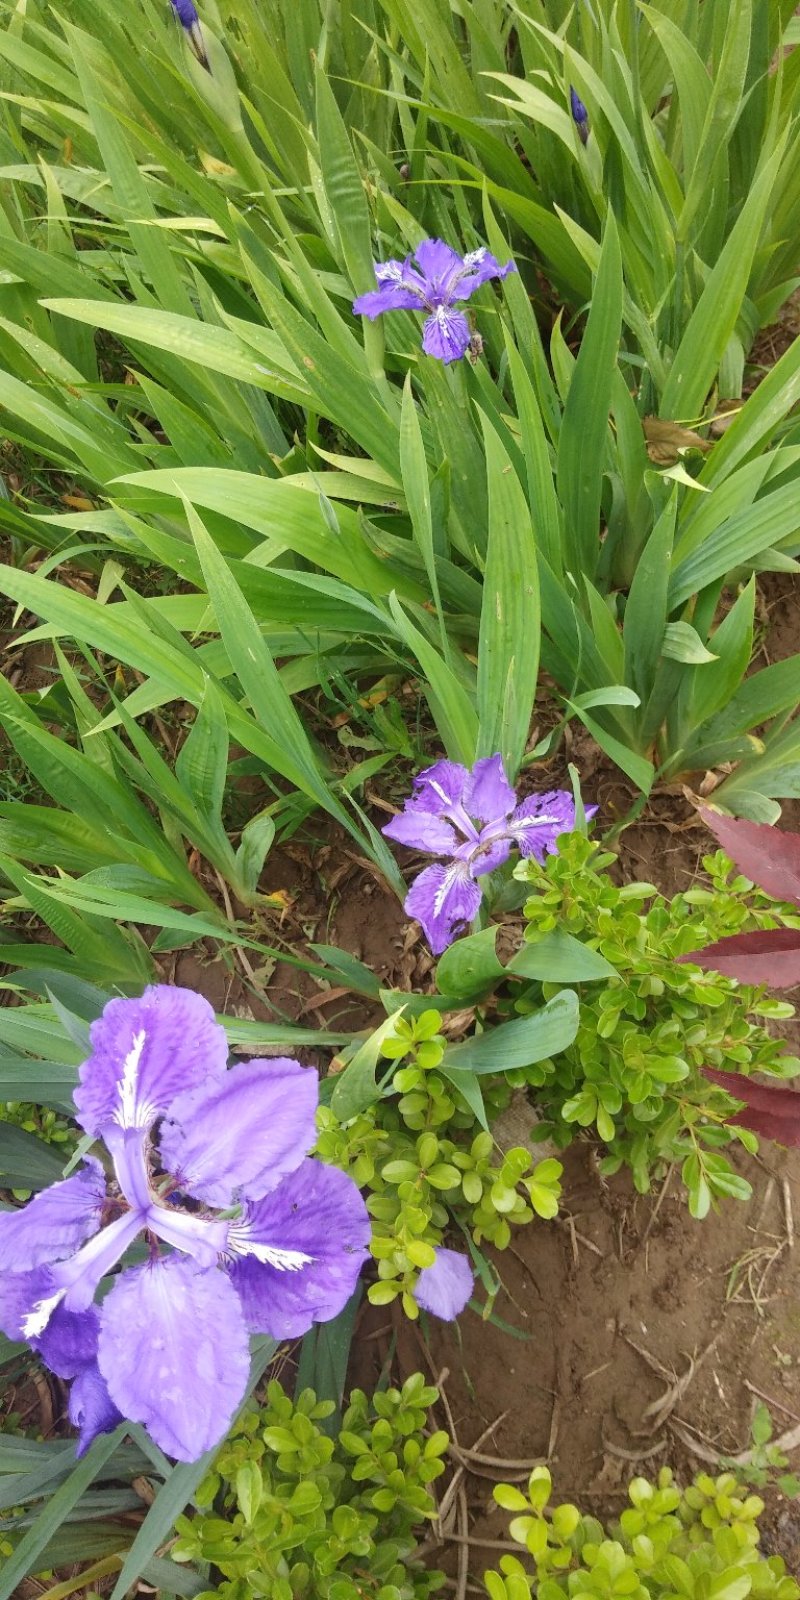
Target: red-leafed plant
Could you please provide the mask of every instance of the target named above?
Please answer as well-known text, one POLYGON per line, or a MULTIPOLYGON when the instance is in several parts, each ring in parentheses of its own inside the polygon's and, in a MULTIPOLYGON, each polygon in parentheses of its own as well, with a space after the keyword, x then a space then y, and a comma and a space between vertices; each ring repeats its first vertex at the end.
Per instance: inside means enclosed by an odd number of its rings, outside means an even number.
MULTIPOLYGON (((800 834, 779 830, 769 825, 731 817, 704 807, 700 814, 726 853, 744 875, 777 900, 791 902, 800 910, 800 834)), ((764 983, 778 989, 800 984, 800 928, 780 927, 726 937, 680 959, 711 969, 750 984, 764 983)))
POLYGON ((744 1102, 743 1108, 726 1119, 731 1124, 747 1128, 786 1147, 800 1147, 800 1094, 792 1089, 753 1082, 742 1075, 705 1067, 704 1074, 725 1089, 735 1098, 744 1102))
MULTIPOLYGON (((703 808, 700 814, 724 850, 741 872, 767 893, 800 909, 800 835, 703 808)), ((779 989, 800 984, 800 927, 782 926, 727 937, 678 958, 750 984, 763 983, 779 989)), ((800 1094, 792 1089, 753 1082, 741 1075, 706 1067, 705 1074, 744 1105, 727 1120, 790 1147, 800 1147, 800 1094)))

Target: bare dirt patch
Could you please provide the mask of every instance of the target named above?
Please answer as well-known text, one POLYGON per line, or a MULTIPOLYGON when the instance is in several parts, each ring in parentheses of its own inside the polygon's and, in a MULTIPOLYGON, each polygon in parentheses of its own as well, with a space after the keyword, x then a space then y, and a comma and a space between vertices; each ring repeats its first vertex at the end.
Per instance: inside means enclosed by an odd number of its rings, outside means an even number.
MULTIPOLYGON (((398 1362, 405 1373, 428 1354, 432 1373, 441 1375, 459 1446, 470 1448, 483 1437, 482 1452, 512 1463, 535 1458, 551 1466, 556 1497, 570 1500, 603 1517, 620 1513, 628 1481, 670 1463, 684 1481, 706 1466, 749 1449, 752 1414, 759 1398, 768 1403, 777 1436, 800 1429, 800 1283, 793 1214, 800 1205, 800 1155, 766 1147, 759 1159, 740 1163, 755 1186, 751 1205, 728 1204, 701 1224, 690 1219, 674 1173, 660 1195, 637 1197, 624 1177, 607 1184, 597 1175, 592 1146, 581 1142, 566 1152, 563 1210, 557 1223, 535 1223, 516 1232, 511 1249, 493 1258, 506 1290, 495 1308, 517 1336, 467 1313, 455 1329, 429 1319, 421 1335, 395 1323, 398 1362)), ((470 1570, 478 1575, 496 1557, 484 1542, 506 1538, 506 1520, 491 1499, 491 1482, 514 1478, 513 1468, 480 1466, 466 1478, 470 1523, 470 1570)), ((800 1572, 800 1510, 771 1490, 768 1539, 794 1572, 800 1572)), ((376 1382, 385 1352, 374 1313, 361 1325, 373 1337, 354 1354, 359 1383, 376 1382)))

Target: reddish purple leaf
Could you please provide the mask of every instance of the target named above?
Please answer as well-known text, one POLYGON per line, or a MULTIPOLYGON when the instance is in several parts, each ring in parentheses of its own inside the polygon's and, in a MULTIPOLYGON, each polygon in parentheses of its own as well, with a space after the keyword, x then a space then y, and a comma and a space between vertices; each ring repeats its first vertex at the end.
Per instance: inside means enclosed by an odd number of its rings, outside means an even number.
POLYGON ((705 1067, 704 1075, 727 1090, 732 1097, 744 1102, 744 1108, 726 1119, 729 1123, 745 1127, 786 1147, 800 1147, 800 1093, 792 1089, 754 1082, 742 1075, 705 1067))
POLYGON ((791 987, 800 983, 800 929, 778 928, 730 936, 677 958, 679 962, 695 964, 706 970, 714 970, 748 984, 767 984, 776 988, 791 987))
POLYGON ((702 819, 715 835, 720 845, 741 872, 774 898, 800 904, 800 834, 780 830, 768 824, 755 823, 746 819, 731 817, 705 806, 700 812, 702 819))

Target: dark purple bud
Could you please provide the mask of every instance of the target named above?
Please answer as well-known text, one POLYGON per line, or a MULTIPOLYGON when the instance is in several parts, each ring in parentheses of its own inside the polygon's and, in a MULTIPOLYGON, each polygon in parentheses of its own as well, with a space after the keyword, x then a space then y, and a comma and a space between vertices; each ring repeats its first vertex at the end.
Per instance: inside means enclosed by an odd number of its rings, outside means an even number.
POLYGON ((570 86, 570 99, 572 116, 577 128, 581 141, 585 145, 588 139, 589 131, 589 121, 587 109, 574 88, 570 86))
POLYGON ((210 72, 210 67, 204 45, 199 16, 193 0, 170 0, 176 15, 186 33, 190 45, 199 62, 210 72))

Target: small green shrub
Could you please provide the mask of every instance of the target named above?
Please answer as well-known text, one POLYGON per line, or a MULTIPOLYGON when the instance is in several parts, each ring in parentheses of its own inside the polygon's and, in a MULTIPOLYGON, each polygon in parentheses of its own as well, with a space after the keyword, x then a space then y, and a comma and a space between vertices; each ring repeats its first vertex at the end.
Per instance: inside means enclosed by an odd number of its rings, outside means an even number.
MULTIPOLYGON (((704 859, 711 887, 694 887, 668 900, 648 883, 614 884, 608 870, 615 858, 575 833, 543 867, 529 859, 515 873, 532 888, 525 906, 526 940, 532 943, 558 929, 601 953, 615 968, 618 976, 579 986, 581 1009, 577 1037, 559 1056, 508 1076, 534 1087, 536 1103, 544 1119, 539 1132, 565 1147, 579 1128, 594 1129, 608 1149, 601 1168, 607 1175, 629 1165, 637 1188, 644 1193, 667 1162, 680 1161, 693 1215, 703 1217, 717 1196, 749 1197, 749 1184, 732 1170, 722 1150, 736 1140, 754 1149, 753 1135, 725 1124, 729 1100, 700 1074, 703 1066, 791 1077, 800 1066, 756 1019, 791 1017, 793 1007, 719 974, 676 962, 676 958, 726 935, 798 919, 738 876, 728 883, 730 864, 721 851, 704 859)), ((518 1012, 537 1006, 559 986, 537 982, 515 1002, 518 1012)))
POLYGON ((331 1438, 321 1426, 336 1408, 307 1388, 293 1403, 276 1380, 269 1383, 267 1407, 247 1413, 226 1442, 197 1495, 198 1515, 178 1518, 172 1556, 178 1562, 205 1561, 223 1579, 198 1600, 252 1600, 423 1600, 441 1586, 443 1576, 414 1562, 417 1529, 436 1512, 428 1487, 444 1470, 445 1432, 422 1433, 437 1392, 415 1373, 402 1386, 368 1396, 354 1389, 339 1431, 331 1438))
MULTIPOLYGON (((551 1158, 537 1163, 522 1145, 502 1152, 490 1132, 477 1130, 474 1109, 439 1069, 447 1051, 439 1012, 430 1008, 417 1017, 396 1019, 392 1034, 382 1043, 383 1056, 402 1063, 394 1073, 389 1092, 344 1126, 327 1106, 319 1108, 317 1153, 328 1163, 342 1167, 368 1192, 367 1205, 373 1221, 372 1253, 378 1264, 379 1281, 368 1290, 372 1303, 387 1304, 401 1294, 404 1312, 413 1318, 419 1314, 413 1291, 419 1271, 433 1263, 435 1250, 454 1221, 469 1233, 477 1246, 485 1241, 502 1250, 509 1246, 512 1226, 557 1214, 562 1165, 551 1158)), ((483 1101, 489 1122, 507 1105, 513 1092, 508 1075, 482 1076, 483 1101)))
MULTIPOLYGON (((535 1015, 570 982, 581 997, 577 1035, 558 1055, 472 1080, 490 1129, 518 1087, 531 1090, 539 1120, 530 1133, 565 1148, 580 1129, 593 1130, 606 1147, 600 1170, 609 1175, 628 1165, 641 1193, 673 1162, 680 1162, 692 1214, 699 1218, 721 1197, 749 1198, 750 1184, 733 1169, 724 1151, 736 1140, 753 1151, 755 1135, 729 1124, 730 1097, 702 1074, 705 1066, 791 1077, 800 1067, 760 1021, 790 1016, 791 1006, 719 974, 676 962, 676 958, 723 936, 798 919, 738 876, 729 883, 730 863, 720 851, 703 862, 711 881, 667 900, 649 883, 615 884, 608 871, 615 858, 579 834, 561 837, 558 855, 522 863, 514 874, 527 886, 525 948, 504 970, 482 932, 460 941, 442 958, 437 974, 440 987, 463 996, 464 1002, 486 1007, 486 1022, 508 1013, 535 1015), (547 953, 551 981, 526 976, 551 936, 547 953), (599 952, 609 976, 585 979, 587 952, 599 952)), ((415 1016, 398 1016, 379 1049, 391 1066, 372 1105, 343 1123, 329 1105, 319 1108, 318 1154, 348 1172, 367 1192, 379 1281, 368 1291, 374 1304, 388 1304, 400 1295, 406 1315, 417 1316, 414 1284, 453 1224, 470 1237, 477 1257, 484 1242, 505 1250, 513 1226, 557 1214, 562 1166, 551 1157, 538 1163, 523 1144, 503 1151, 452 1074, 439 1011, 432 1007, 415 1016)))
POLYGON ((511 1485, 498 1485, 494 1495, 500 1506, 516 1513, 510 1525, 511 1536, 534 1558, 533 1575, 512 1555, 500 1557, 500 1570, 483 1574, 490 1600, 562 1600, 562 1595, 587 1600, 626 1596, 631 1600, 732 1600, 798 1600, 800 1586, 787 1574, 782 1558, 760 1553, 758 1519, 765 1505, 757 1495, 739 1496, 735 1476, 729 1472, 716 1478, 702 1472, 686 1490, 679 1489, 669 1468, 662 1468, 655 1482, 636 1477, 629 1486, 629 1505, 608 1528, 569 1503, 549 1509, 551 1481, 547 1467, 533 1471, 526 1494, 511 1485))

